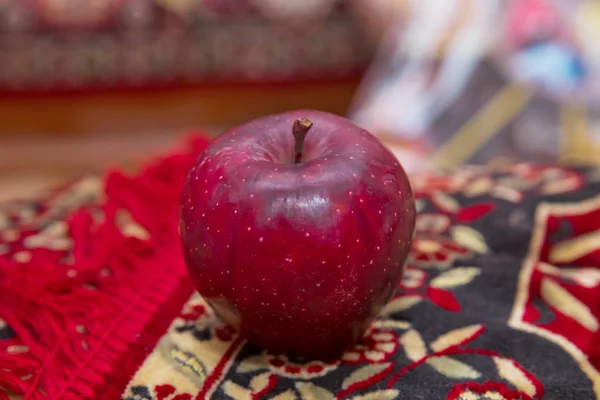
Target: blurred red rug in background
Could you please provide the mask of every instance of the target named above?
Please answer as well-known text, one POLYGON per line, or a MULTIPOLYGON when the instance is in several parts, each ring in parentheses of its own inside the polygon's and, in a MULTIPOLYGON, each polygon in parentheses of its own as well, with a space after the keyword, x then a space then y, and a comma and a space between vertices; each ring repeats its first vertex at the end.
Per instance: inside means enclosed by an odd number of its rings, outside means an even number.
POLYGON ((573 170, 555 166, 513 165, 495 168, 467 167, 448 174, 425 174, 413 178, 419 211, 415 241, 405 275, 396 295, 360 344, 337 360, 326 362, 268 353, 246 342, 218 319, 189 284, 180 251, 177 229, 179 194, 189 167, 207 142, 198 138, 180 150, 154 160, 133 177, 114 170, 104 178, 88 177, 59 189, 43 199, 6 203, 0 211, 0 399, 112 399, 143 400, 236 399, 484 399, 600 399, 600 325, 600 170, 573 170))

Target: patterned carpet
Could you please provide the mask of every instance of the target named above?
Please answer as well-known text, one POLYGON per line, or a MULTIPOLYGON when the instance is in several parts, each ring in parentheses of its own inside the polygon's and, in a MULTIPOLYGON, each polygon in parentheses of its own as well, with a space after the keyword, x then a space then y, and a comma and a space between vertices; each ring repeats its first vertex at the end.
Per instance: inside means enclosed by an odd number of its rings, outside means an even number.
POLYGON ((153 160, 132 176, 117 170, 73 181, 42 198, 3 204, 0 217, 0 398, 169 400, 210 399, 350 399, 361 400, 406 399, 600 399, 600 326, 600 171, 519 164, 496 168, 468 167, 446 174, 423 174, 412 177, 419 211, 416 236, 406 272, 396 295, 360 343, 338 359, 325 362, 268 353, 247 342, 219 320, 190 285, 180 252, 177 229, 179 195, 187 170, 207 142, 199 137, 171 153, 153 160))

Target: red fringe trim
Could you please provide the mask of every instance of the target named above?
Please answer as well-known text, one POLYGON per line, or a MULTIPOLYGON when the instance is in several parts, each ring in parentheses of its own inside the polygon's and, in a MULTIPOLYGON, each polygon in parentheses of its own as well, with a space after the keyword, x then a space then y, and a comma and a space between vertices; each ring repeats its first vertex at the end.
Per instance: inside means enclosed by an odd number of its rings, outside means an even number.
POLYGON ((0 386, 27 399, 114 399, 120 396, 130 378, 192 293, 181 254, 177 231, 178 209, 181 189, 188 171, 197 155, 208 143, 204 140, 197 140, 184 152, 159 159, 132 178, 115 171, 106 178, 106 199, 103 204, 85 207, 75 211, 69 219, 69 232, 73 242, 72 263, 61 261, 60 255, 46 249, 33 250, 31 261, 25 265, 17 264, 7 257, 0 257, 0 289, 2 296, 0 315, 18 336, 9 345, 27 345, 28 351, 16 354, 0 351, 0 362, 6 369, 0 370, 0 386), (143 240, 123 235, 116 221, 117 211, 125 209, 150 235, 150 239, 143 240), (105 221, 95 223, 91 213, 101 210, 105 221))

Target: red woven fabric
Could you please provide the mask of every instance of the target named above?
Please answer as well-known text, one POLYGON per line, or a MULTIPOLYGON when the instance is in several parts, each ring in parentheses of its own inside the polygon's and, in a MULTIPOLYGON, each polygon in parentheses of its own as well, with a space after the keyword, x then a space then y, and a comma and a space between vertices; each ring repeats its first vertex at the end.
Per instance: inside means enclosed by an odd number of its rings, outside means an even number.
MULTIPOLYGON (((0 387, 30 399, 118 398, 129 379, 192 292, 180 253, 177 228, 179 198, 185 176, 195 156, 208 143, 201 138, 190 144, 191 149, 156 160, 134 176, 127 176, 119 171, 110 172, 101 186, 92 178, 78 182, 39 204, 23 203, 10 206, 4 218, 7 226, 3 231, 3 246, 7 252, 0 259, 0 315, 10 328, 10 337, 0 341, 0 387)), ((7 395, 0 389, 0 400, 8 399, 7 395)))

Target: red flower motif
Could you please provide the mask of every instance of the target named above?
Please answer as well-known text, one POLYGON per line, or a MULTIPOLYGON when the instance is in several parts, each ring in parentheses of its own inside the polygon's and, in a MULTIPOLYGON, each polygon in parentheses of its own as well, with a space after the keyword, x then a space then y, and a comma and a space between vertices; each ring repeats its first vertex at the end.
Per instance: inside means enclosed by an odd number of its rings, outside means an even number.
POLYGON ((347 364, 358 364, 363 362, 376 363, 381 362, 386 360, 395 353, 398 347, 398 338, 396 333, 392 330, 374 329, 370 329, 359 344, 352 349, 345 352, 342 357, 342 361, 347 364))
POLYGON ((441 237, 418 237, 413 240, 412 249, 410 256, 411 261, 419 265, 426 266, 431 265, 435 267, 443 269, 449 267, 454 260, 468 256, 470 253, 468 250, 449 239, 441 237))
POLYGON ((283 354, 276 355, 267 353, 266 356, 268 365, 272 372, 278 375, 296 379, 310 379, 322 376, 335 369, 339 363, 339 361, 331 361, 329 362, 317 360, 313 360, 306 362, 296 362, 289 359, 287 355, 283 354))
POLYGON ((408 290, 416 290, 422 288, 425 284, 428 276, 426 272, 416 267, 410 265, 406 267, 399 286, 399 289, 408 290))
POLYGON ((558 166, 541 166, 524 163, 514 165, 510 172, 517 178, 521 180, 522 184, 525 188, 530 188, 535 186, 539 186, 539 191, 545 194, 559 194, 575 190, 583 185, 583 180, 579 172, 574 170, 558 166))
POLYGON ((178 318, 181 320, 176 329, 178 333, 188 332, 192 332, 197 340, 211 340, 216 337, 218 339, 225 342, 231 341, 236 333, 234 328, 225 324, 209 309, 203 304, 195 304, 193 305, 187 305, 178 318))
POLYGON ((176 388, 173 386, 168 384, 159 385, 155 386, 154 390, 156 394, 157 400, 192 400, 193 396, 191 394, 185 393, 178 394, 173 397, 169 397, 176 393, 176 388))
POLYGON ((236 332, 234 328, 229 325, 224 325, 226 326, 222 326, 215 329, 215 333, 218 338, 222 341, 224 341, 228 342, 232 340, 234 335, 236 332))
POLYGON ((205 317, 209 315, 206 309, 203 305, 195 305, 190 309, 192 310, 182 312, 182 313, 179 317, 185 321, 195 321, 201 318, 201 317, 205 317))

